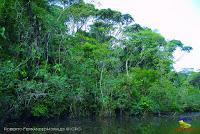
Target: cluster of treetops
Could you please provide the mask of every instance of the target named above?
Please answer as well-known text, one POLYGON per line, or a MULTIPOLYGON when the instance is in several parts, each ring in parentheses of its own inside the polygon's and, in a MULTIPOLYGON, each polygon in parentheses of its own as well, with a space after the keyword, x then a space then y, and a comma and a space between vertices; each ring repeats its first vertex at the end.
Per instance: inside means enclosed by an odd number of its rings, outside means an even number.
POLYGON ((72 117, 88 116, 92 115, 99 116, 132 115, 155 114, 162 113, 177 112, 200 111, 200 73, 186 70, 179 72, 175 71, 173 67, 174 61, 173 55, 176 49, 180 49, 184 52, 190 52, 192 47, 184 45, 180 40, 167 40, 162 35, 155 31, 136 23, 131 15, 121 13, 111 9, 97 9, 92 3, 86 3, 82 0, 0 0, 0 119, 16 119, 33 117, 46 118, 67 116, 72 117))

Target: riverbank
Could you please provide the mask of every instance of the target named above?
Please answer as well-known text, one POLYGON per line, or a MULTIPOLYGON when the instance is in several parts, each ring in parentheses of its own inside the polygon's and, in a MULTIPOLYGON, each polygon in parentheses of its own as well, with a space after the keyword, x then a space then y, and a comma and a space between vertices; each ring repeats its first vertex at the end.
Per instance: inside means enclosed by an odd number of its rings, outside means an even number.
MULTIPOLYGON (((35 122, 30 121, 22 122, 12 122, 5 124, 3 129, 7 129, 7 133, 11 129, 13 130, 14 128, 22 131, 22 129, 24 133, 28 132, 31 133, 35 132, 62 133, 70 133, 93 134, 100 134, 105 133, 103 134, 120 133, 127 134, 134 133, 141 134, 145 133, 152 134, 162 134, 160 133, 168 134, 172 134, 175 132, 183 132, 184 130, 180 130, 179 127, 178 121, 180 117, 184 117, 186 116, 192 118, 192 120, 188 121, 192 126, 193 127, 190 129, 190 133, 191 131, 195 134, 199 134, 200 118, 200 113, 184 113, 184 114, 173 116, 168 116, 164 115, 159 117, 157 116, 135 117, 130 117, 124 116, 120 118, 116 118, 112 117, 108 118, 94 118, 90 117, 86 118, 81 117, 72 119, 66 118, 68 119, 62 118, 64 119, 54 119, 47 121, 48 120, 33 121, 35 122)), ((185 131, 189 132, 189 128, 185 131)))

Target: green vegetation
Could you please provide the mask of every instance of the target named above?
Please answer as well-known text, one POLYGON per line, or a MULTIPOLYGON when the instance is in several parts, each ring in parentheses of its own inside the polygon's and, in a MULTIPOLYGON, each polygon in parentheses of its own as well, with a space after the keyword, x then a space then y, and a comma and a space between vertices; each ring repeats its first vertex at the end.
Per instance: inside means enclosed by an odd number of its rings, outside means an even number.
POLYGON ((175 72, 173 69, 173 54, 176 49, 181 47, 182 51, 189 52, 192 48, 181 43, 181 41, 175 40, 168 41, 160 34, 140 25, 135 23, 133 18, 129 14, 125 14, 109 9, 96 9, 94 5, 85 3, 81 0, 0 0, 0 118, 7 118, 11 119, 31 117, 53 117, 66 115, 71 117, 95 115, 98 116, 112 116, 119 114, 138 115, 138 114, 174 112, 195 111, 200 111, 200 73, 196 72, 175 72))

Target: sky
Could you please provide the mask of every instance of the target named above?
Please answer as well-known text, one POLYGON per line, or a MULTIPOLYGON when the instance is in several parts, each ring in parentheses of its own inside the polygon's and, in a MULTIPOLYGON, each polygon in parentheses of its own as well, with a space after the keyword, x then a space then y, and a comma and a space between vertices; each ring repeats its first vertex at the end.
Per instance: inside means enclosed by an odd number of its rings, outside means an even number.
POLYGON ((199 70, 200 68, 200 29, 200 0, 95 0, 97 8, 109 8, 120 11, 123 13, 128 13, 133 16, 135 22, 141 24, 139 25, 145 26, 157 31, 163 35, 167 40, 177 39, 182 41, 186 45, 192 46, 193 50, 190 53, 182 52, 178 49, 176 51, 174 55, 175 59, 174 58, 175 63, 174 66, 175 70, 180 71, 185 68, 192 68, 195 70, 199 70))

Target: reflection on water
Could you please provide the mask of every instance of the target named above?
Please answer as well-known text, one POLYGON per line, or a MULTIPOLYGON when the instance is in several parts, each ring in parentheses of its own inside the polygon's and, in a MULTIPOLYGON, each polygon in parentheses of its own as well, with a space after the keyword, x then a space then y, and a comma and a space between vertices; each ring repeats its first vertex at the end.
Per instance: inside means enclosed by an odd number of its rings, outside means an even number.
POLYGON ((60 133, 75 134, 73 133, 82 134, 174 134, 178 133, 183 134, 181 133, 194 134, 200 134, 200 117, 197 113, 197 115, 192 114, 194 115, 182 115, 184 116, 188 116, 193 119, 191 120, 186 121, 192 125, 190 129, 181 129, 178 122, 180 116, 172 117, 156 117, 134 118, 127 118, 113 119, 109 118, 103 119, 85 119, 63 120, 47 122, 17 123, 11 123, 4 125, 4 132, 7 131, 11 131, 11 128, 16 128, 15 132, 28 133, 38 134, 47 133, 60 133))

